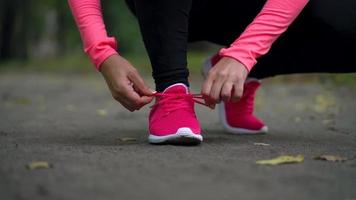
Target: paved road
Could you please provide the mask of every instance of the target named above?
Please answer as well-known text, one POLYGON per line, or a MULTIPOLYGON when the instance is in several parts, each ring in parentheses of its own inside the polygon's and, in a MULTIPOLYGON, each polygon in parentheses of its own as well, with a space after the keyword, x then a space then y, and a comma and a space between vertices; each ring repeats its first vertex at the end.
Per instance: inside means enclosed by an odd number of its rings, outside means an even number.
MULTIPOLYGON (((325 199, 356 200, 356 168, 356 85, 337 85, 323 78, 318 81, 307 82, 293 81, 281 84, 272 80, 266 81, 263 88, 258 92, 257 113, 270 125, 270 133, 262 136, 234 136, 224 133, 219 123, 216 112, 200 106, 196 107, 204 132, 204 142, 201 146, 188 147, 164 145, 156 146, 147 144, 147 116, 148 108, 136 113, 128 113, 112 100, 100 76, 74 75, 26 74, 4 73, 0 75, 0 199, 139 199, 203 199, 207 200, 226 199, 325 199), (265 159, 285 154, 302 154, 306 157, 303 163, 270 167, 255 164, 256 160, 265 159), (314 160, 313 157, 321 154, 331 154, 344 156, 351 159, 343 163, 336 163, 314 160), (49 169, 27 170, 24 165, 37 160, 47 161, 54 166, 49 169), (255 146, 255 142, 267 143, 272 146, 255 146), (119 141, 127 137, 136 138, 136 141, 119 141)), ((199 91, 200 78, 193 83, 193 91, 199 91)))

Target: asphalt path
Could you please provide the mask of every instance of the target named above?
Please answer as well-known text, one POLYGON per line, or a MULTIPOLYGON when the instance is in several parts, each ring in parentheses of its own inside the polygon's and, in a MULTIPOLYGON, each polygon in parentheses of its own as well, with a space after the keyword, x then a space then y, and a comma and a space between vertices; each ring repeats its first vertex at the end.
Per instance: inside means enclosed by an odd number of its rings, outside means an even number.
MULTIPOLYGON (((132 113, 125 110, 112 99, 100 75, 84 75, 20 73, 1 73, 0 78, 0 199, 123 199, 213 199, 324 199, 356 200, 356 85, 339 85, 322 78, 312 81, 281 81, 267 80, 258 92, 256 103, 256 112, 269 126, 270 131, 267 135, 251 136, 236 136, 225 133, 220 124, 216 111, 197 105, 196 110, 203 129, 204 142, 197 146, 150 145, 147 141, 147 117, 149 110, 148 106, 140 111, 132 113), (306 159, 301 163, 273 166, 257 165, 256 160, 273 158, 282 155, 300 155, 306 159), (343 156, 349 160, 343 162, 330 162, 317 160, 313 157, 325 154, 343 156), (47 161, 51 168, 30 170, 25 166, 34 161, 47 161), (269 146, 261 146, 254 143, 265 143, 269 146)), ((194 76, 192 84, 192 92, 198 92, 202 79, 194 76)), ((152 85, 152 80, 147 78, 148 82, 152 85)))

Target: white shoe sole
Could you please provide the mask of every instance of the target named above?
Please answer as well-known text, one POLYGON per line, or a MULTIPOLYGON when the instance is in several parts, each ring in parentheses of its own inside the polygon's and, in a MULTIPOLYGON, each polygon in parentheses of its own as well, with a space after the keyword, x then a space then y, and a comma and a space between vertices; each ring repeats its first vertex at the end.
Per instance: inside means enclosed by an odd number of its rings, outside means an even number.
POLYGON ((225 130, 229 133, 239 135, 248 135, 261 134, 265 134, 268 132, 268 128, 267 126, 263 126, 261 129, 257 130, 246 129, 242 128, 238 128, 230 126, 227 122, 224 102, 220 102, 222 103, 218 104, 219 112, 219 117, 222 124, 225 130))
POLYGON ((190 145, 199 144, 203 141, 203 137, 199 134, 197 134, 193 133, 191 129, 186 127, 181 127, 183 128, 179 128, 176 133, 164 136, 158 136, 154 134, 150 133, 149 138, 148 136, 148 141, 153 144, 171 144, 190 145))

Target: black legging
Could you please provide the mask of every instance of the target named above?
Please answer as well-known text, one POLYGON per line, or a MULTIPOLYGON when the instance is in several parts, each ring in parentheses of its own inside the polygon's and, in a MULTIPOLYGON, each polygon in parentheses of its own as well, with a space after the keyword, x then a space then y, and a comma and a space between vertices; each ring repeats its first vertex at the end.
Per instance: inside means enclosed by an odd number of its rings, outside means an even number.
MULTIPOLYGON (((226 46, 232 43, 259 12, 266 0, 134 0, 126 0, 132 12, 137 16, 145 45, 149 55, 153 70, 153 76, 155 80, 157 90, 161 91, 169 85, 180 82, 189 85, 188 80, 189 72, 187 68, 187 42, 202 41, 208 41, 226 46)), ((276 75, 297 73, 324 72, 334 73, 341 72, 356 72, 356 66, 356 23, 356 0, 311 0, 300 15, 284 34, 274 43, 269 53, 260 58, 248 76, 260 79, 276 75)))

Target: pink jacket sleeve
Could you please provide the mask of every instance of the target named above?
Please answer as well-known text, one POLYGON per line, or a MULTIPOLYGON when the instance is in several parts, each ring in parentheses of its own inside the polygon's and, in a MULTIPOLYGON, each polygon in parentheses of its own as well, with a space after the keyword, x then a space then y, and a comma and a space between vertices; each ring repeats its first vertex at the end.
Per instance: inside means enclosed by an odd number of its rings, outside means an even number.
POLYGON ((116 50, 117 48, 117 43, 114 37, 108 37, 103 20, 101 8, 100 0, 68 0, 68 2, 75 20, 80 32, 84 47, 84 51, 88 54, 92 62, 96 67, 99 70, 101 64, 105 60, 111 55, 118 54, 116 50))
POLYGON ((235 41, 227 48, 220 49, 219 55, 233 58, 244 64, 246 68, 250 71, 257 62, 256 59, 261 56, 267 53, 276 39, 283 33, 299 14, 308 2, 308 0, 267 0, 267 1, 263 8, 253 21, 235 41))

